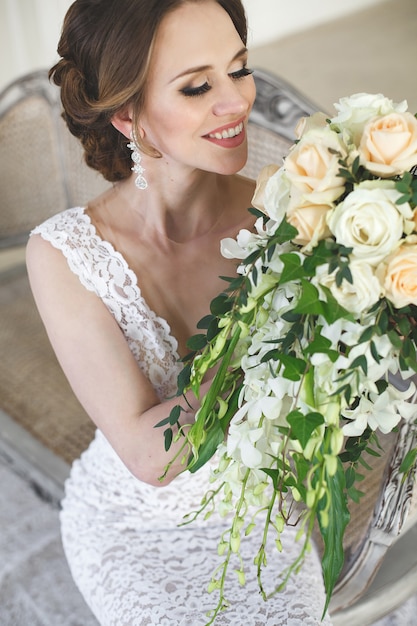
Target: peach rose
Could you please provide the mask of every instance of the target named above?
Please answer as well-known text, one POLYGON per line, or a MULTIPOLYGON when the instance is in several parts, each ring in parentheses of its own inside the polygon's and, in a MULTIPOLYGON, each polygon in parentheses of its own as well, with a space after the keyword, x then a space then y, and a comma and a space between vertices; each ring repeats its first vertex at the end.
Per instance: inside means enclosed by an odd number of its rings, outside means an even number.
POLYGON ((284 167, 290 183, 300 191, 305 204, 331 204, 344 192, 344 179, 339 176, 339 159, 346 156, 346 147, 337 134, 328 128, 315 128, 307 131, 300 140, 291 150, 285 160, 284 167))
POLYGON ((390 258, 385 267, 384 285, 386 293, 386 297, 391 301, 396 308, 401 308, 410 304, 417 305, 417 244, 403 244, 398 249, 390 258))
POLYGON ((361 162, 367 169, 377 176, 386 177, 403 174, 417 164, 417 119, 409 112, 402 113, 394 112, 387 115, 372 119, 365 125, 359 147, 361 162))
POLYGON ((320 112, 316 112, 310 116, 301 118, 296 126, 295 131, 295 135, 297 139, 300 139, 305 133, 314 128, 323 128, 327 126, 327 117, 324 113, 320 112))
POLYGON ((298 230, 298 235, 293 241, 297 244, 305 246, 307 250, 315 246, 319 240, 323 239, 331 234, 326 222, 326 216, 331 207, 327 205, 310 204, 296 207, 289 209, 287 215, 288 222, 298 230))

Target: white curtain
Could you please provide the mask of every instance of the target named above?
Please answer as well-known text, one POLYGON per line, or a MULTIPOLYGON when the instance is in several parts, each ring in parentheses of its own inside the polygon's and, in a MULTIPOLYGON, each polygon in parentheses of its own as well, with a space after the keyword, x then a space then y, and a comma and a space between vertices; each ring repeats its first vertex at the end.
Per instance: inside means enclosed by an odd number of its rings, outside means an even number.
POLYGON ((56 48, 64 15, 72 0, 0 0, 0 89, 16 78, 28 72, 38 69, 50 67, 56 59, 56 48))

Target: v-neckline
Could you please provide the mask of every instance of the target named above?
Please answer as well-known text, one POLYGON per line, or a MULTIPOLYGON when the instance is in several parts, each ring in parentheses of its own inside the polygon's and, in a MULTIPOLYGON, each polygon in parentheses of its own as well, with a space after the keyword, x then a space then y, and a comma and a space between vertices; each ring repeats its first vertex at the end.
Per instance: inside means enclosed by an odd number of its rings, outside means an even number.
POLYGON ((105 245, 111 255, 116 258, 121 262, 125 273, 131 281, 131 285, 136 295, 136 300, 140 300, 149 313, 152 319, 162 326, 166 332, 166 337, 172 345, 174 356, 177 361, 181 361, 181 357, 178 352, 178 348, 179 344, 177 339, 173 333, 170 325, 166 319, 156 313, 148 304, 142 294, 137 275, 130 266, 124 256, 117 250, 115 248, 112 243, 102 237, 95 226, 90 217, 86 212, 86 207, 82 207, 82 215, 86 220, 91 229, 93 238, 105 245))

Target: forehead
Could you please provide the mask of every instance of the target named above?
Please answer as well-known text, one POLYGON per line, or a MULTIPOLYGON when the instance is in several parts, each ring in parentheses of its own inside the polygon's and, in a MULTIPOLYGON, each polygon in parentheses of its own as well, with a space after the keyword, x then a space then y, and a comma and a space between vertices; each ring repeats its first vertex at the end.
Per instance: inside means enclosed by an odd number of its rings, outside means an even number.
POLYGON ((151 59, 150 70, 162 71, 166 74, 177 74, 188 67, 203 64, 211 65, 222 58, 231 60, 242 46, 242 42, 228 13, 214 0, 193 2, 186 2, 167 14, 162 21, 157 32, 151 59))

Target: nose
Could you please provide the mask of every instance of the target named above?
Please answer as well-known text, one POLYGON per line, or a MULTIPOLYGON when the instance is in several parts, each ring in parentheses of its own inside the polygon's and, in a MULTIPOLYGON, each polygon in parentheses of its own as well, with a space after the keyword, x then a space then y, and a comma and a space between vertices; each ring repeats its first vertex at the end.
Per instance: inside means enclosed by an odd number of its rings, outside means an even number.
POLYGON ((222 82, 217 91, 217 96, 213 106, 213 112, 216 116, 221 117, 231 115, 246 115, 251 110, 255 96, 255 86, 252 77, 249 76, 239 81, 235 81, 228 77, 222 82))

